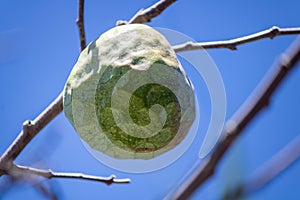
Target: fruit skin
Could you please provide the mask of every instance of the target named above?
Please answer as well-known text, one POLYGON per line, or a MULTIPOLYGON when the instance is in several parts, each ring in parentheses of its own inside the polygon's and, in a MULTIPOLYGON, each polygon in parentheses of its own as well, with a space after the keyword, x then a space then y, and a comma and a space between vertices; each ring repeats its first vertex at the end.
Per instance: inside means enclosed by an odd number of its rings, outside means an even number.
POLYGON ((149 159, 157 156, 173 148, 183 140, 195 118, 195 106, 193 88, 186 76, 172 48, 166 39, 159 33, 149 26, 138 24, 133 24, 116 27, 104 33, 96 40, 88 45, 86 49, 82 52, 67 81, 64 91, 64 113, 74 127, 81 138, 93 149, 115 158, 124 159, 130 158, 135 159, 149 159), (117 118, 123 118, 119 122, 117 118), (149 133, 154 130, 158 132, 149 133))

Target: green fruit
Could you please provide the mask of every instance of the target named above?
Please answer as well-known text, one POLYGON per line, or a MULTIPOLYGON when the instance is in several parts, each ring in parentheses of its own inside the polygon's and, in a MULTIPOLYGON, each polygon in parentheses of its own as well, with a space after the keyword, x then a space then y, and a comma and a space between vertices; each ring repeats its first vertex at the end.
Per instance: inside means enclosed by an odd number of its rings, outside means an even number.
POLYGON ((81 138, 93 149, 115 158, 149 159, 157 156, 173 148, 183 140, 195 118, 195 106, 193 90, 171 46, 162 35, 149 26, 138 24, 133 24, 116 27, 106 32, 88 46, 81 54, 68 79, 64 91, 64 111, 66 116, 72 124, 81 138))

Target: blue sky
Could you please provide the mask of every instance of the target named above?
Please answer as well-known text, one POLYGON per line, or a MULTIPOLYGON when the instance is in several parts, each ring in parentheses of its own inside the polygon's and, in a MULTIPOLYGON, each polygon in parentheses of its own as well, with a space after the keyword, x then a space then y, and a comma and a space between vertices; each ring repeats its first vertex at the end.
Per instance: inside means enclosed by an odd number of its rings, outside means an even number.
MULTIPOLYGON (((12 0, 0 0, 0 67, 2 74, 0 81, 0 153, 2 153, 18 134, 24 120, 34 118, 60 93, 71 70, 79 55, 79 38, 76 24, 77 10, 77 1, 42 0, 29 2, 12 0)), ((33 166, 50 168, 56 171, 73 171, 105 176, 115 174, 121 178, 129 177, 133 181, 128 185, 107 185, 86 181, 57 179, 49 181, 63 199, 121 199, 160 199, 178 184, 198 159, 197 154, 200 147, 202 137, 199 133, 194 142, 181 158, 168 167, 158 171, 144 174, 125 173, 105 166, 92 157, 84 147, 76 133, 64 115, 60 114, 31 142, 17 159, 15 163, 33 166)), ((299 66, 289 76, 275 94, 270 106, 259 115, 247 128, 236 144, 226 155, 217 169, 215 176, 194 194, 194 199, 218 199, 224 190, 240 180, 244 180, 257 168, 299 134, 300 97, 299 66)), ((161 15, 147 25, 155 27, 169 28, 185 34, 198 41, 208 41, 229 39, 260 31, 275 25, 281 27, 299 27, 299 0, 282 1, 276 0, 271 2, 257 1, 243 1, 232 0, 224 2, 216 1, 182 0, 175 3, 161 15)), ((223 78, 227 97, 227 119, 242 104, 280 53, 289 46, 296 36, 281 36, 271 40, 267 39, 240 46, 236 52, 225 49, 217 49, 207 51, 218 68, 223 78)), ((117 19, 128 20, 141 8, 150 6, 156 1, 119 1, 115 0, 105 1, 87 0, 85 10, 86 35, 88 43, 94 40, 102 33, 115 26, 117 19)), ((295 199, 300 197, 298 188, 300 177, 300 162, 296 161, 290 168, 264 189, 249 197, 249 199, 295 199)), ((6 194, 2 199, 44 199, 30 185, 19 184, 6 194)), ((209 103, 205 99, 199 99, 203 108, 200 123, 205 124, 200 128, 205 129, 210 116, 209 103)), ((188 74, 193 81, 193 74, 188 74)), ((0 178, 0 184, 5 180, 0 178)))

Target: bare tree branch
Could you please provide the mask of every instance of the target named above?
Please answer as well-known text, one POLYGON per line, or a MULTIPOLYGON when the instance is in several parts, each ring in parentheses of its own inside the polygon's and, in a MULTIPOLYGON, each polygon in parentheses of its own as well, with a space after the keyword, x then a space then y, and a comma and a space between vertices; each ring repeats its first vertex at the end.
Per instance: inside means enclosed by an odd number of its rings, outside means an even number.
POLYGON ((280 28, 276 26, 274 26, 270 28, 263 31, 259 32, 249 35, 233 39, 220 41, 204 42, 194 43, 196 42, 186 42, 186 43, 173 46, 173 48, 175 52, 179 52, 193 50, 209 49, 218 48, 226 48, 232 50, 237 50, 237 46, 248 43, 266 38, 268 38, 272 39, 277 36, 285 35, 300 34, 300 27, 294 28, 280 28))
POLYGON ((85 49, 86 45, 85 31, 84 24, 84 0, 78 0, 78 17, 76 21, 76 22, 78 26, 80 40, 80 44, 81 50, 82 51, 85 49))
POLYGON ((0 158, 0 177, 4 172, 4 171, 9 169, 11 166, 13 161, 22 151, 26 146, 35 136, 43 128, 63 110, 62 100, 63 94, 61 93, 38 117, 32 121, 25 121, 23 125, 23 129, 19 134, 18 136, 14 141, 8 148, 0 158))
MULTIPOLYGON (((23 129, 18 136, 14 141, 8 148, 0 158, 0 177, 5 171, 11 167, 12 163, 15 159, 32 139, 34 138, 34 136, 63 110, 63 92, 33 121, 25 121, 23 125, 23 129)), ((86 48, 86 41, 84 27, 84 0, 78 0, 78 17, 76 21, 78 26, 79 32, 81 51, 86 48)))
POLYGON ((280 56, 279 61, 275 63, 271 70, 263 79, 249 98, 245 102, 227 122, 223 130, 221 141, 216 146, 211 154, 202 165, 197 167, 197 168, 181 186, 181 187, 172 194, 170 194, 171 199, 181 200, 182 199, 188 199, 198 187, 202 185, 208 178, 212 176, 217 165, 225 153, 235 140, 254 117, 269 104, 270 99, 272 95, 286 76, 297 63, 300 58, 300 37, 298 37, 296 41, 280 56))
POLYGON ((141 9, 131 18, 129 22, 124 21, 120 20, 117 23, 117 25, 132 24, 137 23, 141 23, 150 22, 152 18, 154 18, 161 14, 163 11, 176 1, 177 0, 160 0, 160 1, 156 3, 150 7, 146 9, 141 9))
MULTIPOLYGON (((53 102, 33 121, 28 121, 24 122, 23 126, 23 130, 20 132, 18 136, 14 141, 3 154, 0 159, 0 176, 6 172, 4 171, 11 167, 12 163, 15 159, 26 146, 42 128, 46 126, 49 122, 63 110, 63 93, 61 93, 54 102, 53 102)), ((129 23, 141 23, 144 21, 138 21, 145 18, 150 19, 157 16, 165 9, 176 0, 161 0, 155 4, 138 15, 139 17, 133 17, 129 23), (142 17, 143 14, 146 17, 142 17)), ((78 16, 77 23, 79 30, 81 52, 86 46, 84 26, 84 0, 78 0, 78 16)))
POLYGON ((35 175, 43 177, 48 179, 57 178, 67 178, 87 180, 102 182, 108 185, 113 184, 118 184, 129 183, 131 179, 125 178, 127 179, 117 179, 115 175, 110 175, 112 176, 106 177, 96 176, 79 173, 58 172, 54 172, 49 169, 50 170, 39 169, 25 166, 15 165, 13 164, 7 173, 13 176, 17 176, 17 178, 19 174, 24 175, 24 174, 35 175))
MULTIPOLYGON (((0 158, 0 176, 7 173, 8 170, 13 166, 14 166, 13 162, 26 146, 34 137, 37 133, 51 121, 61 112, 63 108, 63 104, 62 100, 63 94, 61 93, 54 102, 49 105, 35 120, 31 121, 26 121, 23 125, 23 129, 18 136, 14 141, 8 148, 0 158)), ((140 10, 128 23, 141 23, 149 21, 163 12, 170 5, 176 1, 174 0, 161 0, 152 6, 144 10, 140 10)), ((298 28, 292 29, 284 29, 274 28, 268 31, 271 33, 265 33, 261 32, 256 34, 263 36, 257 36, 252 38, 242 37, 245 39, 239 39, 245 41, 239 41, 232 42, 231 47, 227 46, 226 48, 233 49, 232 45, 239 45, 247 42, 251 42, 268 36, 271 38, 280 35, 296 34, 300 32, 298 28)), ((86 47, 86 42, 84 28, 84 0, 78 0, 78 16, 77 23, 79 30, 80 41, 81 51, 86 47)), ((218 148, 222 149, 223 148, 227 149, 228 148, 225 144, 229 143, 237 136, 228 137, 233 139, 227 139, 224 143, 223 146, 218 144, 218 148)), ((214 47, 207 45, 206 48, 220 48, 218 45, 214 47)), ((175 46, 175 51, 180 51, 180 48, 175 46)))
MULTIPOLYGON (((3 154, 0 158, 0 177, 4 174, 9 174, 12 168, 16 169, 20 172, 25 172, 38 175, 45 177, 46 174, 48 174, 48 178, 74 178, 90 180, 104 182, 108 185, 114 183, 129 183, 131 179, 118 179, 113 175, 106 177, 94 176, 77 173, 60 173, 44 170, 36 169, 28 167, 14 165, 13 162, 16 158, 33 138, 50 122, 63 110, 63 92, 61 92, 57 98, 35 119, 32 121, 28 120, 23 123, 23 129, 18 136, 3 154)), ((79 6, 78 11, 78 17, 77 22, 79 30, 81 51, 86 47, 85 35, 84 30, 84 0, 79 0, 78 2, 79 6)))

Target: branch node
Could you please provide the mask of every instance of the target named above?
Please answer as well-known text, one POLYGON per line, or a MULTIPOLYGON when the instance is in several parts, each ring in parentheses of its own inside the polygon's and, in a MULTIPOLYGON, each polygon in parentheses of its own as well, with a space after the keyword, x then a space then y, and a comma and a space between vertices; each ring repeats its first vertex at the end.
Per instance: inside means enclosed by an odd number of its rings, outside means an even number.
POLYGON ((290 67, 290 59, 289 55, 285 54, 287 53, 282 53, 279 58, 279 63, 281 67, 287 69, 287 71, 290 67))
POLYGON ((280 28, 276 26, 273 26, 273 27, 260 32, 233 39, 225 40, 221 41, 205 42, 195 42, 193 43, 191 42, 180 44, 173 46, 173 48, 175 52, 179 52, 199 49, 200 50, 205 49, 222 48, 226 48, 230 50, 237 50, 237 46, 248 43, 266 38, 268 38, 272 39, 277 36, 284 35, 289 35, 300 34, 300 27, 290 28, 280 28))
MULTIPOLYGON (((272 69, 277 69, 271 71, 271 73, 264 76, 262 83, 255 88, 254 95, 256 91, 260 91, 259 95, 256 95, 254 100, 251 95, 245 102, 227 122, 222 131, 222 137, 219 143, 218 142, 213 151, 207 159, 205 165, 198 166, 193 175, 188 178, 178 190, 171 194, 171 199, 188 199, 192 193, 208 179, 213 175, 213 172, 226 152, 238 136, 240 136, 242 132, 247 126, 265 106, 265 102, 270 100, 271 97, 287 75, 290 70, 296 66, 300 59, 300 37, 298 37, 282 55, 278 63, 276 63, 272 69)), ((298 30, 294 30, 296 33, 298 30)), ((266 36, 266 33, 262 34, 266 36)))
POLYGON ((113 174, 109 176, 107 181, 105 183, 108 185, 110 185, 114 183, 116 178, 116 175, 113 174))
POLYGON ((111 180, 115 179, 116 177, 115 173, 114 175, 113 173, 110 177, 111 180))
POLYGON ((226 135, 234 134, 237 130, 238 126, 237 122, 235 120, 231 119, 229 119, 227 123, 225 125, 224 129, 224 133, 226 133, 226 135))
POLYGON ((229 44, 228 47, 230 50, 237 50, 237 46, 233 44, 229 44))
POLYGON ((79 27, 80 23, 80 19, 78 17, 76 20, 76 23, 79 27))
POLYGON ((276 26, 273 26, 270 30, 270 39, 272 39, 278 35, 280 34, 280 28, 276 26))
POLYGON ((25 127, 29 127, 34 125, 34 122, 31 120, 27 120, 23 122, 23 129, 25 127))
POLYGON ((191 50, 193 46, 193 42, 192 41, 188 41, 187 43, 186 41, 186 48, 187 50, 191 50))
POLYGON ((124 20, 119 20, 116 22, 116 26, 126 25, 129 24, 128 21, 124 20))
POLYGON ((25 134, 31 134, 31 130, 34 128, 35 124, 34 122, 30 120, 27 120, 23 122, 23 134, 27 135, 25 134))

